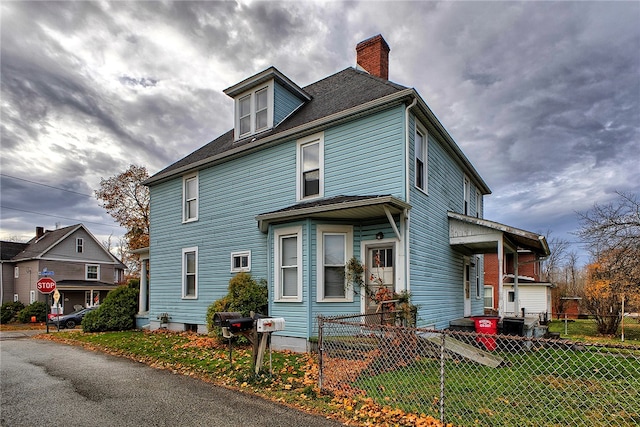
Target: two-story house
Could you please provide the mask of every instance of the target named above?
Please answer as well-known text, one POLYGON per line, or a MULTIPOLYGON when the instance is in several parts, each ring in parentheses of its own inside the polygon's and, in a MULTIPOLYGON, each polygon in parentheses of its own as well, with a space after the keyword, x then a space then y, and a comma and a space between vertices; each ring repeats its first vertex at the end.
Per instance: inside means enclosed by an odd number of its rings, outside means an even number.
POLYGON ((234 100, 234 128, 146 180, 151 195, 150 260, 153 270, 149 296, 151 329, 158 327, 157 316, 166 311, 172 318, 169 328, 206 331, 206 307, 226 294, 229 279, 239 271, 248 271, 257 279, 266 278, 269 288, 269 314, 286 319, 286 330, 273 335, 273 346, 305 351, 310 337, 316 336, 316 316, 367 312, 376 308, 345 281, 345 264, 353 257, 360 259, 370 272, 383 268, 383 283, 398 292, 407 291, 418 308, 418 326, 447 327, 452 319, 483 313, 482 253, 515 251, 520 245, 537 252, 549 251, 543 237, 482 219, 482 196, 491 193, 487 185, 415 89, 388 81, 389 47, 380 34, 357 44, 357 68, 348 68, 302 88, 273 66, 223 91, 234 100))
POLYGON ((82 223, 54 230, 46 230, 42 227, 36 227, 36 236, 26 243, 1 242, 3 255, 2 268, 2 301, 19 301, 27 305, 37 301, 46 301, 51 304, 51 299, 39 292, 36 285, 39 279, 45 275, 50 277, 56 281, 56 289, 60 292, 59 305, 62 314, 73 312, 75 306, 89 307, 99 304, 110 291, 123 282, 126 266, 106 249, 90 232, 82 223))

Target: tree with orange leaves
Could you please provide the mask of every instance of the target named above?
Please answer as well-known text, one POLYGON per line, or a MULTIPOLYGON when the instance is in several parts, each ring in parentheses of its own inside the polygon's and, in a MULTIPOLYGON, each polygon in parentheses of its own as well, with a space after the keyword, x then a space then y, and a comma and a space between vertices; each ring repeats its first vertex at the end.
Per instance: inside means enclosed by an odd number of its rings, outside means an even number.
POLYGON ((95 191, 96 197, 102 202, 101 204, 118 223, 127 230, 125 237, 129 251, 149 246, 149 217, 150 201, 149 190, 143 183, 149 176, 145 167, 141 166, 131 165, 126 171, 107 179, 100 179, 100 189, 95 191))

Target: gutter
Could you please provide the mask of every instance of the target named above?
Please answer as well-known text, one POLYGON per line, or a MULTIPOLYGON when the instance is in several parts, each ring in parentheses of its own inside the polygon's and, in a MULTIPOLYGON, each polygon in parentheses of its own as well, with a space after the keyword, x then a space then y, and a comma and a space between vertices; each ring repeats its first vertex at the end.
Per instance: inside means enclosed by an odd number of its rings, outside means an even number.
MULTIPOLYGON (((410 114, 410 110, 417 105, 418 97, 414 95, 412 103, 406 107, 405 112, 405 200, 407 204, 410 204, 410 190, 411 186, 410 177, 410 139, 409 124, 410 114)), ((405 209, 403 213, 404 217, 404 240, 402 243, 404 247, 404 267, 405 271, 404 280, 405 281, 404 288, 408 294, 410 291, 410 249, 409 245, 410 219, 410 213, 408 209, 405 209)))

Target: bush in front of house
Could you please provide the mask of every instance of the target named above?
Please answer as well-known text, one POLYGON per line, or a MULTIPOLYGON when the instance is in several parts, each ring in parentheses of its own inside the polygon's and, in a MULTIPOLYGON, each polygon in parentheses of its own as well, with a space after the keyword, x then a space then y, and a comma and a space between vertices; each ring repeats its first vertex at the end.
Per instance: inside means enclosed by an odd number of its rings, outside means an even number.
POLYGON ((138 295, 138 290, 125 286, 121 286, 109 292, 99 308, 86 314, 82 322, 83 332, 92 332, 117 331, 134 329, 135 325, 135 314, 137 313, 138 295))
POLYGON ((16 318, 19 323, 26 323, 30 322, 32 317, 35 316, 37 322, 42 322, 46 321, 48 309, 47 303, 38 301, 36 301, 19 311, 16 318))
POLYGON ((6 324, 16 320, 17 314, 26 307, 24 305, 22 302, 18 301, 12 302, 6 302, 0 306, 0 324, 6 324))
POLYGON ((266 315, 268 310, 268 290, 266 280, 262 279, 258 282, 252 278, 251 274, 244 272, 240 272, 229 281, 228 294, 222 298, 213 302, 208 308, 207 313, 207 321, 209 330, 214 330, 213 317, 216 312, 241 312, 243 316, 248 317, 251 311, 266 315))

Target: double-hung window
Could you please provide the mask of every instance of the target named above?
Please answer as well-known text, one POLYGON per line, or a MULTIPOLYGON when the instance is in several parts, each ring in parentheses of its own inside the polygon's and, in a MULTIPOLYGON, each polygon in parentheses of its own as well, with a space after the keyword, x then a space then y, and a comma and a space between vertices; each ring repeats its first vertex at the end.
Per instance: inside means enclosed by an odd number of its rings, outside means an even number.
POLYGON ((324 134, 320 133, 302 139, 298 141, 297 150, 297 188, 298 200, 323 196, 324 186, 324 134))
POLYGON ((273 84, 271 81, 269 84, 247 92, 236 98, 236 140, 240 139, 270 128, 273 126, 273 96, 273 84))
POLYGON ((353 230, 351 226, 322 225, 318 225, 317 230, 317 271, 318 275, 317 280, 318 287, 317 292, 319 302, 326 301, 353 301, 352 289, 346 286, 345 266, 347 262, 353 255, 353 230))
POLYGON ((428 133, 421 127, 416 124, 416 130, 414 143, 415 159, 415 186, 421 190, 427 193, 427 165, 428 143, 428 133))
POLYGON ((85 267, 85 279, 88 280, 99 280, 100 272, 100 267, 99 265, 95 265, 87 264, 85 267))
POLYGON ((198 217, 198 206, 199 192, 198 175, 194 174, 183 177, 183 222, 197 221, 198 217))
POLYGON ((83 251, 83 238, 77 238, 76 241, 76 252, 78 253, 82 253, 83 251))
POLYGON ((275 297, 276 301, 293 301, 297 302, 302 300, 302 227, 289 227, 276 230, 274 234, 275 275, 275 297))
POLYGON ((464 212, 463 210, 464 215, 469 215, 470 213, 470 197, 471 189, 470 182, 469 178, 465 176, 464 179, 464 190, 463 188, 464 196, 464 207, 463 205, 464 212))
POLYGON ((182 298, 187 299, 193 299, 197 298, 197 287, 198 247, 193 247, 191 248, 184 248, 182 251, 182 298))

